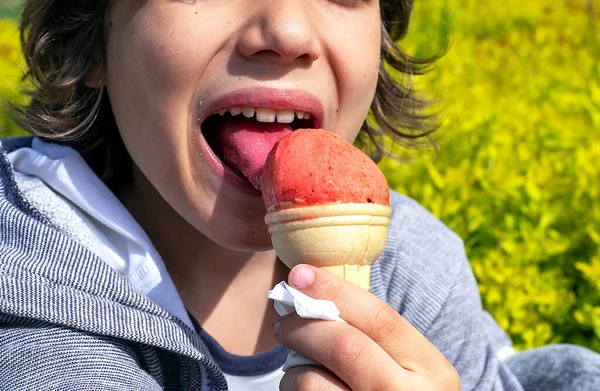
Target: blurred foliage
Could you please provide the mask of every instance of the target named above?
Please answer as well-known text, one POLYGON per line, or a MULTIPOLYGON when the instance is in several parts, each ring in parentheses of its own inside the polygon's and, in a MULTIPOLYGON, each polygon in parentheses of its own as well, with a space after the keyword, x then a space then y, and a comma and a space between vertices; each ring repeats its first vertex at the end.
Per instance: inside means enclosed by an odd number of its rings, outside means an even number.
POLYGON ((8 18, 15 19, 19 16, 23 0, 0 0, 0 18, 8 18))
MULTIPOLYGON (((18 134, 22 132, 9 118, 6 101, 14 103, 23 103, 25 98, 20 92, 23 86, 21 82, 24 68, 24 62, 22 58, 19 40, 19 35, 17 22, 12 19, 6 18, 0 19, 0 100, 0 136, 18 134)), ((0 10, 4 9, 0 7, 0 10)))
MULTIPOLYGON (((438 153, 420 151, 412 163, 385 159, 380 163, 392 187, 414 198, 440 218, 463 238, 482 294, 484 305, 514 340, 518 348, 527 348, 555 342, 577 343, 600 351, 600 203, 596 202, 600 194, 600 54, 598 33, 600 18, 592 0, 507 0, 503 2, 470 0, 417 0, 413 21, 408 36, 400 45, 416 56, 431 55, 450 38, 451 49, 431 73, 416 80, 418 89, 439 94, 440 103, 436 108, 442 113, 443 123, 438 133, 438 153)), ((3 19, 0 23, 0 97, 14 101, 21 100, 18 83, 22 72, 16 23, 3 19)), ((14 134, 18 129, 0 114, 0 134, 14 134)))
POLYGON ((438 152, 420 153, 413 163, 385 160, 380 164, 393 188, 414 198, 440 218, 463 238, 477 279, 485 306, 521 349, 557 342, 569 342, 584 345, 600 351, 600 134, 600 52, 598 32, 600 17, 593 1, 580 0, 492 1, 466 0, 417 1, 411 30, 400 46, 418 56, 431 55, 450 38, 450 50, 431 73, 416 80, 417 89, 439 94, 442 126, 438 133, 438 152))

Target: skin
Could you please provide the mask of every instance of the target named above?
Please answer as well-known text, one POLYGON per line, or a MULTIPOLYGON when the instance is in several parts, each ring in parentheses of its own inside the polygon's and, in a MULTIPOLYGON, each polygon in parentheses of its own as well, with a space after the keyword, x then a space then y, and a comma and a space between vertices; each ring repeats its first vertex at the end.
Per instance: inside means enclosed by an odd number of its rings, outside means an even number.
MULTIPOLYGON (((290 316, 282 321, 275 334, 272 325, 279 320, 265 294, 277 282, 286 278, 289 271, 277 259, 263 221, 265 210, 259 195, 245 193, 222 180, 198 146, 198 120, 212 104, 225 95, 239 89, 259 87, 303 90, 315 96, 322 103, 324 114, 321 126, 353 142, 366 116, 375 91, 379 61, 380 25, 379 2, 370 0, 209 0, 203 1, 121 0, 110 3, 106 70, 93 70, 85 82, 92 86, 103 73, 120 133, 134 163, 133 182, 117 194, 148 234, 163 259, 186 307, 224 348, 235 354, 248 355, 268 350, 280 342, 324 364, 331 372, 309 367, 296 368, 287 373, 281 383, 281 389, 412 389, 410 385, 425 385, 428 390, 460 388, 455 370, 431 344, 387 305, 369 293, 319 270, 308 285, 295 285, 313 297, 335 300, 349 325, 309 321, 290 316), (368 354, 376 372, 358 383, 357 374, 373 373, 360 362, 352 359, 354 351, 368 354), (378 330, 361 321, 366 310, 391 323, 378 330)), ((294 283, 294 271, 289 281, 294 283)))
POLYGON ((285 345, 327 367, 329 371, 307 366, 293 368, 285 374, 281 382, 282 390, 460 390, 460 380, 456 371, 435 347, 407 321, 383 301, 359 287, 322 270, 308 265, 298 265, 290 272, 289 279, 290 284, 305 294, 318 299, 334 300, 340 311, 340 315, 347 323, 303 319, 294 314, 281 319, 275 326, 277 338, 285 345))

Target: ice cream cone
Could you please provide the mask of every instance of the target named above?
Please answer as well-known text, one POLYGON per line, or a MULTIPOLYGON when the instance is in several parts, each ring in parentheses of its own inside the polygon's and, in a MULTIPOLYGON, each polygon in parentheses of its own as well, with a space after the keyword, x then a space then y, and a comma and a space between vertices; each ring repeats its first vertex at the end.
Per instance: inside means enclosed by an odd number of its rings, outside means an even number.
POLYGON ((333 273, 364 288, 369 289, 371 264, 379 257, 385 245, 391 209, 384 205, 368 203, 331 203, 272 211, 265 216, 265 221, 268 226, 274 248, 280 259, 290 268, 302 263, 310 264, 333 273))

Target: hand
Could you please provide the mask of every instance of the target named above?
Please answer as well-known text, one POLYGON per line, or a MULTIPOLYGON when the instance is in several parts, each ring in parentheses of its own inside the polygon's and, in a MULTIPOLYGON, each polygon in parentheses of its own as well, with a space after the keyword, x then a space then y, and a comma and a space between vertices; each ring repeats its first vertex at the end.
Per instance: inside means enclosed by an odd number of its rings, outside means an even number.
POLYGON ((291 368, 283 377, 280 384, 280 390, 404 390, 449 391, 460 390, 460 379, 455 369, 435 347, 407 321, 383 301, 364 289, 320 269, 300 264, 289 273, 289 284, 313 298, 330 300, 336 303, 340 311, 340 316, 349 323, 303 319, 294 314, 282 318, 275 326, 275 334, 281 343, 303 355, 318 362, 328 369, 306 366, 291 368))

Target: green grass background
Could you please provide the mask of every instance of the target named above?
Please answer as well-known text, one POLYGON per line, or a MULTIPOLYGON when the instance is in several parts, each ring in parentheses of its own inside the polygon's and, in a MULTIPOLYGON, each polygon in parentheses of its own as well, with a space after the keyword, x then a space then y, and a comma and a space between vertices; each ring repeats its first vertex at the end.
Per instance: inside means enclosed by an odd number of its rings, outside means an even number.
MULTIPOLYGON (((412 162, 385 160, 380 164, 393 188, 414 198, 439 217, 462 237, 479 283, 484 305, 511 336, 520 350, 559 341, 575 343, 600 351, 600 142, 600 18, 597 4, 591 0, 417 0, 409 35, 400 45, 415 56, 433 55, 440 46, 450 43, 448 54, 438 62, 434 71, 415 80, 416 87, 441 102, 435 108, 441 115, 442 125, 438 133, 438 153, 431 149, 409 154, 398 147, 395 151, 412 157, 412 162)), ((10 19, 16 16, 15 0, 11 6, 0 5, 0 16, 9 17, 0 22, 0 97, 12 100, 24 99, 18 94, 18 82, 21 71, 16 26, 10 19)), ((17 133, 18 129, 0 114, 0 132, 4 135, 17 133)))

